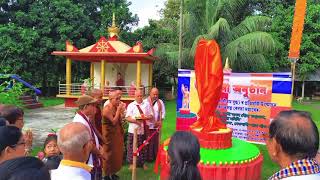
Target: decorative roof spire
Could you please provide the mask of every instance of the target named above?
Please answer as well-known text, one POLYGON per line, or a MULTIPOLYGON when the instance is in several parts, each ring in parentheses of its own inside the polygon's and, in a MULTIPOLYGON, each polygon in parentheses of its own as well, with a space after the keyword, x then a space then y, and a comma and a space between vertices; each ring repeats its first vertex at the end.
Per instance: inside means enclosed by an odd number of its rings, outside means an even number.
POLYGON ((229 60, 227 56, 225 63, 225 65, 223 71, 225 73, 231 73, 232 71, 231 67, 230 69, 229 60))
POLYGON ((115 13, 113 13, 112 24, 112 25, 113 26, 109 27, 108 28, 109 37, 118 36, 118 34, 120 31, 120 29, 116 26, 115 19, 115 13))
POLYGON ((230 69, 229 60, 227 56, 225 64, 224 69, 230 69))

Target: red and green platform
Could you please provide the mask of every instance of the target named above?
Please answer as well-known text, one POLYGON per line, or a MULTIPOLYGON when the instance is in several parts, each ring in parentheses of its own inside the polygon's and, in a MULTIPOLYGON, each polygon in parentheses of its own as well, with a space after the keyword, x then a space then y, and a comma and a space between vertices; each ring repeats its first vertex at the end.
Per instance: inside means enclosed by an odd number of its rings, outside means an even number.
MULTIPOLYGON (((201 147, 200 150, 200 160, 198 167, 203 180, 248 180, 246 179, 255 180, 260 180, 262 167, 263 157, 259 149, 255 145, 239 139, 237 138, 232 138, 232 129, 228 128, 208 133, 204 133, 200 131, 202 129, 190 129, 189 126, 196 120, 197 116, 189 111, 180 111, 177 115, 177 130, 183 130, 192 132, 198 139, 201 147)), ((164 142, 159 151, 157 162, 160 166, 161 169, 160 180, 167 180, 169 176, 170 165, 168 159, 168 155, 167 151, 170 138, 164 142)))

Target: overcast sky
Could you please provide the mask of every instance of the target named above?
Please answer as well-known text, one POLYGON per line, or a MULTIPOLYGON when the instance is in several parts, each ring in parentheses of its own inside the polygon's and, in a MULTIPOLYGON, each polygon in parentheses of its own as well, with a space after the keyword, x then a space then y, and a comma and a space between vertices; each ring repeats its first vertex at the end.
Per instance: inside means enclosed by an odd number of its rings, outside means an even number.
MULTIPOLYGON (((156 19, 156 20, 160 19, 160 17, 159 10, 164 7, 164 2, 166 2, 166 0, 128 0, 132 2, 131 6, 129 6, 130 10, 133 14, 137 14, 139 18, 139 22, 138 27, 143 27, 147 25, 148 25, 148 19, 156 19)), ((136 28, 137 27, 133 28, 136 29, 136 28)))

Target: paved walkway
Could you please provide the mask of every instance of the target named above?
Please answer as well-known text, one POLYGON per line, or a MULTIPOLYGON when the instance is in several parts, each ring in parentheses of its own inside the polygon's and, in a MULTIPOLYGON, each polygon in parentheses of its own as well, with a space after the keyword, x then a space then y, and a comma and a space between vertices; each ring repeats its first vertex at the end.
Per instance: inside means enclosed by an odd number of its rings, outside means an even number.
POLYGON ((33 146, 41 146, 42 148, 45 138, 47 137, 48 133, 52 132, 51 128, 52 129, 56 130, 62 128, 66 123, 71 122, 75 114, 76 110, 75 108, 65 108, 64 105, 59 105, 57 106, 42 108, 26 111, 24 116, 24 120, 25 124, 23 129, 25 130, 26 129, 31 128, 33 132, 34 135, 33 146))

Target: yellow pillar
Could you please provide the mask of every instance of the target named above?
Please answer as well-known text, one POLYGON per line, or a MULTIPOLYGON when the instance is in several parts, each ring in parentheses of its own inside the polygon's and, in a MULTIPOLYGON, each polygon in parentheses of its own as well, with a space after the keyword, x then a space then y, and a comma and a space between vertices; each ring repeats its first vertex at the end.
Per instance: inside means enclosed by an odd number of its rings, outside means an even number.
POLYGON ((93 62, 91 62, 90 67, 90 77, 92 84, 93 89, 94 87, 94 66, 93 62))
POLYGON ((71 95, 71 82, 72 84, 71 79, 71 68, 72 62, 70 58, 67 58, 66 63, 66 93, 67 95, 71 95))
POLYGON ((136 73, 137 71, 136 80, 136 87, 139 88, 140 88, 141 84, 141 62, 139 59, 137 62, 137 69, 136 73))
POLYGON ((148 78, 149 82, 149 86, 152 87, 152 83, 153 73, 152 75, 153 68, 153 64, 151 64, 153 63, 149 64, 149 72, 148 70, 149 76, 149 80, 148 78))
POLYGON ((105 62, 103 59, 101 62, 101 73, 100 82, 100 86, 101 90, 104 90, 105 76, 105 62))

